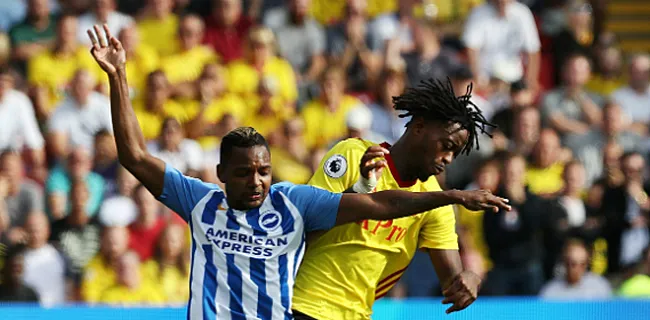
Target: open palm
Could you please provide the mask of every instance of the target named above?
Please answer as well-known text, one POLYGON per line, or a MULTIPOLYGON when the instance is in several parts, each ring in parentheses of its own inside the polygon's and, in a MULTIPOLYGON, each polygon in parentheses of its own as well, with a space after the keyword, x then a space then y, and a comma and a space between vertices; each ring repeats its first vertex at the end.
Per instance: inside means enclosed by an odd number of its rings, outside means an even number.
POLYGON ((95 25, 92 30, 87 30, 88 35, 93 45, 91 52, 94 58, 103 70, 109 75, 117 73, 118 70, 123 70, 126 63, 126 55, 121 43, 118 39, 112 36, 106 24, 103 25, 104 33, 102 34, 99 26, 95 25))

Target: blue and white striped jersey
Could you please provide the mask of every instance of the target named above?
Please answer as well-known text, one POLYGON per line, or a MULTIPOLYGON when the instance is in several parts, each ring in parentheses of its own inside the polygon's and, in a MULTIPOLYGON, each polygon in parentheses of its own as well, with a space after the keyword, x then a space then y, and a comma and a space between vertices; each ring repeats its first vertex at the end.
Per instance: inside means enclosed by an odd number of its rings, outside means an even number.
POLYGON ((189 222, 192 235, 190 294, 187 318, 192 320, 265 319, 291 319, 291 299, 294 279, 304 253, 305 231, 331 229, 335 222, 341 195, 310 186, 281 183, 272 186, 267 197, 260 208, 247 211, 241 211, 228 208, 224 192, 217 185, 205 183, 197 179, 184 176, 177 170, 167 165, 164 180, 164 188, 159 200, 189 222))

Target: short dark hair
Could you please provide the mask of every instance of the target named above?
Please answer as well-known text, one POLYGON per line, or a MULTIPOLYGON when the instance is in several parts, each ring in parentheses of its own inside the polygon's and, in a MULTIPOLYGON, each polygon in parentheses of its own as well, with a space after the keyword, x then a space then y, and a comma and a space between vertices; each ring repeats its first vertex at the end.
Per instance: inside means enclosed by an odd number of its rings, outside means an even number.
POLYGON ((466 93, 464 95, 457 97, 454 92, 451 82, 448 77, 446 84, 439 80, 430 79, 422 82, 416 87, 406 89, 402 95, 393 98, 394 108, 399 111, 407 111, 398 117, 422 117, 426 120, 432 120, 444 123, 459 123, 462 129, 466 129, 469 133, 468 142, 463 148, 460 153, 468 154, 474 147, 474 143, 479 149, 478 130, 491 137, 487 131, 487 127, 495 128, 495 125, 486 120, 479 108, 471 102, 472 84, 468 85, 466 93))
POLYGON ((232 151, 235 147, 240 148, 250 148, 256 146, 263 146, 269 151, 269 147, 265 137, 251 127, 239 127, 229 132, 222 138, 220 150, 221 164, 227 164, 228 160, 232 153, 232 151))

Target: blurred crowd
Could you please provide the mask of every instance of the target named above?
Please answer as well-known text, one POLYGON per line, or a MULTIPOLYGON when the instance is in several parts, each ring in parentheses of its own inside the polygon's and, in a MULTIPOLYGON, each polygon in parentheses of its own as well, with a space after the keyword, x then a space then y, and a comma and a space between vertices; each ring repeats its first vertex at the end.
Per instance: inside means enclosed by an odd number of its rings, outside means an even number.
MULTIPOLYGON (((647 172, 650 114, 650 58, 647 53, 625 54, 619 49, 616 37, 603 27, 605 1, 421 0, 0 0, 0 293, 0 301, 37 301, 46 306, 77 301, 114 304, 184 304, 188 297, 190 235, 183 221, 159 203, 129 172, 119 166, 110 117, 108 81, 90 55, 86 29, 105 22, 125 47, 131 99, 150 151, 190 176, 220 184, 215 173, 220 137, 238 125, 252 126, 265 135, 271 144, 274 181, 307 182, 327 149, 342 139, 360 137, 376 142, 394 143, 402 135, 406 121, 392 110, 392 97, 428 78, 450 81, 457 95, 465 94, 472 82, 472 100, 497 127, 480 141, 480 150, 458 157, 439 180, 447 188, 483 188, 510 199, 515 210, 496 214, 457 209, 459 239, 464 265, 485 278, 482 295, 540 295, 551 298, 605 298, 613 295, 650 297, 650 244, 647 172)), ((391 293, 392 297, 439 295, 435 274, 426 254, 417 256, 404 277, 391 293)))

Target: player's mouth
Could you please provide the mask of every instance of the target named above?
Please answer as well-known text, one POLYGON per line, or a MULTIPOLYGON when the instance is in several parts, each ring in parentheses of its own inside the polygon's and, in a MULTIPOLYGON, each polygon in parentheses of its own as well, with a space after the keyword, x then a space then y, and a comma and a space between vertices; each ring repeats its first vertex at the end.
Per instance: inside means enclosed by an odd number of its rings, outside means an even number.
POLYGON ((444 172, 445 168, 443 165, 438 164, 434 166, 434 174, 436 175, 441 173, 444 172))
POLYGON ((261 199, 262 197, 262 193, 260 192, 253 192, 247 197, 249 201, 257 201, 261 199))

